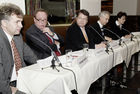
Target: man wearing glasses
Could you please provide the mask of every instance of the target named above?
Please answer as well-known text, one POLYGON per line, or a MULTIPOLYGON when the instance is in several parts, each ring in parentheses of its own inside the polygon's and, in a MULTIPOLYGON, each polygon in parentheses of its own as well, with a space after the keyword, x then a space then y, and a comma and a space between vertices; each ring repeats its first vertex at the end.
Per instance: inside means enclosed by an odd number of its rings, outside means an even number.
POLYGON ((51 55, 51 50, 46 46, 48 46, 55 52, 57 56, 60 56, 61 54, 60 50, 59 50, 61 42, 62 44, 63 42, 63 38, 54 32, 52 27, 48 26, 47 23, 48 23, 47 19, 48 15, 46 11, 43 9, 39 9, 35 11, 34 18, 34 24, 27 30, 26 35, 26 39, 27 43, 33 50, 39 59, 42 59, 47 57, 51 55))

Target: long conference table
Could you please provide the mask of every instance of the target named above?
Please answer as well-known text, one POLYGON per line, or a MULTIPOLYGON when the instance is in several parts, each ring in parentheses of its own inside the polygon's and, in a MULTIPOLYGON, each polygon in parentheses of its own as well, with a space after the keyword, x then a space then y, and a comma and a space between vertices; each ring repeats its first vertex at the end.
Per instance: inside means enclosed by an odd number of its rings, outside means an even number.
POLYGON ((119 41, 117 41, 110 43, 110 47, 108 52, 105 51, 105 49, 89 49, 89 51, 85 54, 82 50, 74 52, 72 52, 72 56, 73 56, 71 65, 68 65, 66 61, 66 55, 60 56, 59 58, 64 68, 60 67, 61 66, 56 65, 57 70, 50 67, 52 57, 47 58, 42 60, 39 60, 38 63, 21 69, 18 72, 17 84, 17 88, 27 94, 72 94, 70 90, 77 90, 78 94, 87 94, 91 84, 104 75, 110 70, 117 65, 123 63, 121 62, 125 61, 127 68, 129 65, 129 63, 131 59, 132 55, 140 51, 140 32, 134 32, 134 37, 132 42, 130 39, 124 39, 121 45, 117 45, 119 41))

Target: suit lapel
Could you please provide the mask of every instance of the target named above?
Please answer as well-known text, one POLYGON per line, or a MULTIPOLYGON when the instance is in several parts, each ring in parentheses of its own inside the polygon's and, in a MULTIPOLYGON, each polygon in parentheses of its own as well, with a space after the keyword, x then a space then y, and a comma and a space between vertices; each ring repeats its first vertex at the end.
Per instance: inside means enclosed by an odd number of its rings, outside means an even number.
POLYGON ((0 34, 1 36, 0 37, 4 39, 3 40, 6 45, 6 47, 9 53, 12 54, 11 46, 9 42, 7 37, 1 27, 0 30, 0 34))
POLYGON ((97 26, 98 30, 97 30, 102 37, 104 37, 104 33, 105 32, 101 31, 101 29, 98 23, 97 22, 97 26), (102 33, 103 33, 103 34, 102 35, 102 33))
MULTIPOLYGON (((81 28, 76 24, 78 29, 77 33, 78 31, 78 34, 79 38, 80 36, 80 40, 85 41, 86 43, 86 41, 82 32, 81 28)), ((88 36, 87 35, 87 37, 88 37, 88 36)))

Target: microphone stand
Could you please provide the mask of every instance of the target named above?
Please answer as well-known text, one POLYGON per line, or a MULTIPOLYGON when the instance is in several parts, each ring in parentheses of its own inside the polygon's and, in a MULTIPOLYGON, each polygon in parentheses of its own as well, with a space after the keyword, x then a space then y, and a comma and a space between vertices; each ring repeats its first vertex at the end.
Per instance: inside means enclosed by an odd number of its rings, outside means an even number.
POLYGON ((53 58, 51 62, 53 64, 51 65, 52 69, 56 69, 59 73, 59 71, 56 67, 55 62, 59 63, 59 66, 63 67, 62 66, 62 65, 59 59, 55 53, 49 46, 39 39, 32 35, 30 36, 35 39, 41 43, 45 46, 50 50, 52 55, 53 55, 53 58))
POLYGON ((138 40, 136 36, 133 35, 135 34, 132 34, 133 33, 128 30, 124 28, 121 28, 126 31, 130 34, 131 34, 131 42, 132 41, 136 41, 132 39, 135 37, 136 39, 138 44, 139 46, 139 44, 138 40))
POLYGON ((51 52, 51 53, 53 56, 52 62, 51 60, 52 66, 51 64, 52 69, 56 69, 59 73, 61 71, 57 69, 55 65, 55 62, 59 63, 59 66, 66 70, 68 70, 72 72, 74 76, 76 88, 76 90, 73 91, 75 92, 73 93, 78 94, 77 92, 77 85, 76 76, 74 72, 73 71, 73 70, 63 67, 58 57, 55 53, 49 46, 39 39, 32 35, 30 36, 35 39, 41 43, 45 46, 49 48, 51 52))
POLYGON ((58 63, 61 68, 62 66, 62 64, 61 64, 59 59, 55 53, 56 52, 52 51, 52 55, 54 56, 51 62, 52 63, 51 67, 53 68, 51 69, 55 69, 59 72, 61 71, 57 69, 55 63, 56 61, 58 63))
POLYGON ((130 34, 131 34, 131 39, 129 40, 134 41, 133 38, 134 36, 131 32, 124 28, 122 28, 122 29, 130 34))
POLYGON ((119 44, 121 47, 122 41, 122 40, 117 34, 110 30, 106 28, 102 28, 104 29, 115 35, 115 36, 119 38, 119 44))
POLYGON ((53 64, 51 65, 52 69, 56 69, 59 73, 61 71, 57 69, 55 65, 55 61, 56 61, 54 57, 53 58, 51 62, 53 64))
POLYGON ((120 47, 121 46, 122 40, 120 37, 119 42, 120 47))
POLYGON ((90 25, 88 26, 95 31, 100 37, 101 38, 104 40, 106 47, 106 50, 105 50, 109 55, 108 51, 109 53, 109 48, 110 46, 106 40, 105 40, 106 39, 102 37, 97 30, 90 25))
POLYGON ((109 48, 110 46, 108 42, 104 43, 106 44, 106 50, 105 50, 109 55, 109 48))

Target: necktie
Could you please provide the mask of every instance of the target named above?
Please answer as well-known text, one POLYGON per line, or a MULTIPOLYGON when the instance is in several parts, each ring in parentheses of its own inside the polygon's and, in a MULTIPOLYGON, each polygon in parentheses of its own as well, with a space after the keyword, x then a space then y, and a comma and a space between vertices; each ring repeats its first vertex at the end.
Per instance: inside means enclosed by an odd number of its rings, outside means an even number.
POLYGON ((89 43, 89 41, 86 33, 85 28, 83 28, 81 29, 84 37, 87 43, 89 43))
POLYGON ((102 36, 104 37, 104 33, 105 32, 101 31, 102 36))
MULTIPOLYGON (((45 34, 46 35, 48 39, 50 44, 53 44, 53 42, 49 35, 45 34)), ((55 51, 54 51, 57 56, 60 56, 62 54, 57 50, 55 51)))
POLYGON ((13 54, 14 58, 14 59, 16 70, 16 74, 18 70, 22 67, 21 60, 20 56, 15 44, 14 40, 12 38, 11 45, 13 52, 14 56, 13 54))
POLYGON ((101 27, 101 31, 104 31, 103 27, 102 29, 101 27))

